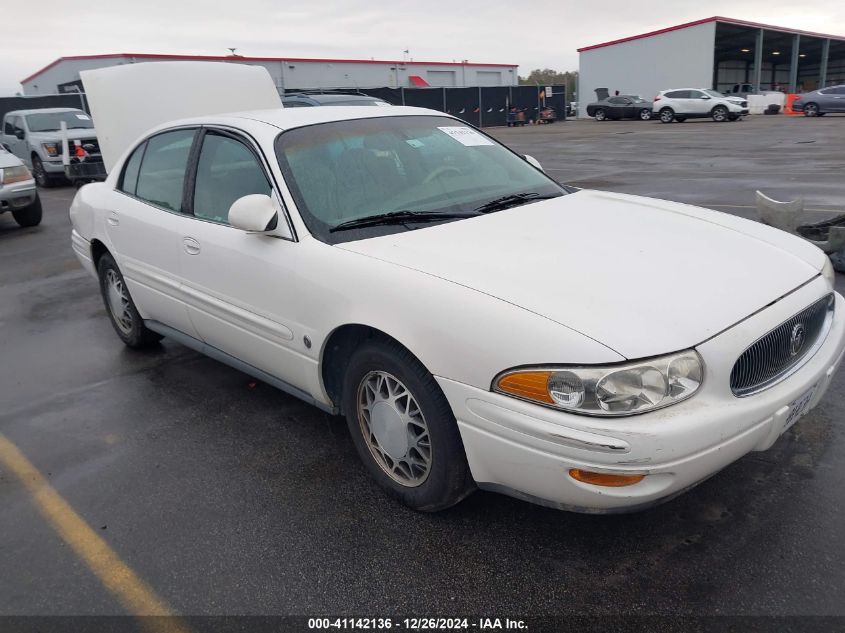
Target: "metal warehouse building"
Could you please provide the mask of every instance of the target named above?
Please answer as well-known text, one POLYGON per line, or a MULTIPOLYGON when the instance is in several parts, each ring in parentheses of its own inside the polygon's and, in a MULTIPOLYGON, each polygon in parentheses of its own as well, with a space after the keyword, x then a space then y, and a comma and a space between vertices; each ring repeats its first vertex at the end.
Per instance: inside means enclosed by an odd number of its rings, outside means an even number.
POLYGON ((62 57, 21 81, 24 95, 54 94, 58 92, 75 92, 80 83, 79 71, 125 64, 162 61, 219 61, 264 66, 269 72, 279 90, 303 89, 386 87, 424 87, 509 86, 518 84, 518 66, 510 64, 484 64, 464 62, 444 62, 287 58, 231 56, 197 56, 119 53, 112 54, 62 57))
POLYGON ((586 104, 595 100, 595 89, 606 88, 612 94, 617 90, 622 94, 638 94, 649 99, 664 89, 697 87, 725 90, 738 83, 750 83, 758 90, 808 91, 829 85, 845 83, 845 36, 827 35, 721 17, 712 17, 701 20, 579 49, 579 116, 586 116, 586 104))

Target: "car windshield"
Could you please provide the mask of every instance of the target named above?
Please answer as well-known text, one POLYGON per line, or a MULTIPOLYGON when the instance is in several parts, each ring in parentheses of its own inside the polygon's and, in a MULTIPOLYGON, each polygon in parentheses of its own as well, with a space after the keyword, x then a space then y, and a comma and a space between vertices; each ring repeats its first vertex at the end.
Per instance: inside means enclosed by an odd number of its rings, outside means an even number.
POLYGON ((705 93, 712 97, 719 98, 724 98, 723 94, 717 91, 713 90, 704 90, 705 93))
POLYGON ((435 116, 395 116, 338 121, 298 128, 280 134, 276 142, 277 157, 302 216, 312 234, 323 241, 333 243, 429 226, 438 222, 403 224, 399 221, 334 233, 331 228, 366 217, 397 212, 424 214, 442 213, 445 221, 482 212, 478 208, 503 198, 520 195, 525 197, 508 199, 507 205, 529 204, 536 199, 564 195, 567 191, 523 159, 495 141, 459 120, 435 116))
POLYGON ((68 129, 89 129, 93 128, 93 124, 89 115, 81 111, 67 111, 65 112, 55 112, 31 114, 26 116, 27 126, 31 132, 37 132, 56 131, 60 129, 62 120, 66 123, 68 129))

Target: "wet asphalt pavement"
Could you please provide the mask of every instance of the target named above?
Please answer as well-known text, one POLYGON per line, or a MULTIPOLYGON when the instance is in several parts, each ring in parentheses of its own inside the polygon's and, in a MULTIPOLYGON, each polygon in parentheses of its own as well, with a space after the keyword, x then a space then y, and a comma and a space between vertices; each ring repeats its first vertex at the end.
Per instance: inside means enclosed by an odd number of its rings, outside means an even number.
MULTIPOLYGON (((629 613, 652 614, 845 615, 845 372, 838 373, 824 401, 766 453, 752 453, 677 500, 635 515, 586 516, 551 510, 490 493, 477 492, 459 506, 437 515, 416 514, 384 498, 357 460, 344 422, 168 340, 149 353, 125 350, 108 323, 95 281, 82 273, 70 249, 68 209, 73 189, 43 190, 45 217, 41 227, 20 230, 8 214, 0 218, 0 430, 49 480, 54 488, 148 585, 180 614, 536 615, 629 613)), ((518 151, 535 155, 556 178, 581 186, 654 195, 749 215, 755 187, 777 196, 804 195, 813 208, 845 211, 845 116, 815 120, 756 117, 740 123, 573 122, 492 132, 518 151)), ((23 485, 0 465, 0 614, 124 614, 123 608, 38 513, 23 485)))

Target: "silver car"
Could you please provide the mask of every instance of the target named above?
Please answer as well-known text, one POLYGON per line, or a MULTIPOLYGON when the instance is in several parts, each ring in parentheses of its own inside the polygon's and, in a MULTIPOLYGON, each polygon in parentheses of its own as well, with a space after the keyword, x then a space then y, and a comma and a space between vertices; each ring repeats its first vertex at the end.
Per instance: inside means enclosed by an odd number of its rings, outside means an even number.
POLYGON ((808 117, 822 116, 828 113, 845 113, 845 85, 838 85, 824 88, 799 95, 797 99, 792 105, 793 110, 805 113, 803 114, 808 117))
POLYGON ((63 121, 66 125, 68 139, 74 147, 86 157, 100 158, 99 146, 91 117, 82 110, 70 108, 46 108, 43 109, 19 110, 5 113, 0 131, 0 141, 24 162, 32 171, 39 186, 48 187, 61 181, 65 181, 65 171, 62 159, 62 142, 60 130, 63 121))
POLYGON ((40 223, 42 215, 41 203, 36 190, 36 186, 33 176, 21 160, 0 145, 0 215, 10 210, 17 223, 21 226, 34 226, 40 223))

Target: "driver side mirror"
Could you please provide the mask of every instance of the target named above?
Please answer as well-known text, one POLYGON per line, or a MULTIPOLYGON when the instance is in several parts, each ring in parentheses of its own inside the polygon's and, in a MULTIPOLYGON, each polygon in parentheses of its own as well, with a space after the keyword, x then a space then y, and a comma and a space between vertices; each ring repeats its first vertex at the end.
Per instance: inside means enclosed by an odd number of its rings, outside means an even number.
POLYGON ((237 199, 231 206, 228 213, 229 223, 234 227, 253 234, 263 234, 272 233, 284 236, 289 236, 288 231, 277 231, 279 223, 279 215, 276 205, 270 196, 262 194, 250 194, 237 199))
POLYGON ((709 100, 711 97, 707 95, 703 95, 700 99, 705 100, 709 100))
POLYGON ((24 130, 18 128, 14 130, 14 134, 17 139, 20 140, 24 140, 25 136, 25 134, 24 130))
POLYGON ((541 171, 544 171, 542 166, 539 161, 532 156, 528 155, 524 155, 524 159, 530 164, 537 169, 541 171))

